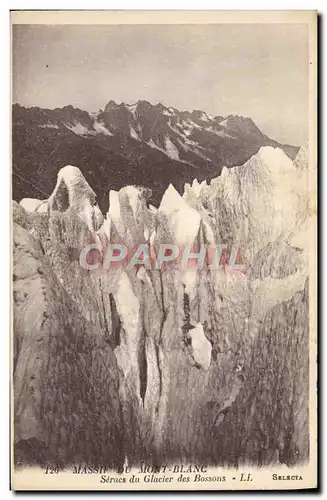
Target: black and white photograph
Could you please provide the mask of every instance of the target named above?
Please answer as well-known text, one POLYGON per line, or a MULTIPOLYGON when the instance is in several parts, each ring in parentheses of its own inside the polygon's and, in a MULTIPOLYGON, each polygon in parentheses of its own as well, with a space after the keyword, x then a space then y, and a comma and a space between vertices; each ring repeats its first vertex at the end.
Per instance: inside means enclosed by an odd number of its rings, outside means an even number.
POLYGON ((13 489, 156 490, 213 490, 304 489, 317 487, 316 246, 317 205, 316 82, 316 11, 202 13, 158 12, 17 12, 11 12, 12 88, 11 128, 12 144, 12 461, 13 489))

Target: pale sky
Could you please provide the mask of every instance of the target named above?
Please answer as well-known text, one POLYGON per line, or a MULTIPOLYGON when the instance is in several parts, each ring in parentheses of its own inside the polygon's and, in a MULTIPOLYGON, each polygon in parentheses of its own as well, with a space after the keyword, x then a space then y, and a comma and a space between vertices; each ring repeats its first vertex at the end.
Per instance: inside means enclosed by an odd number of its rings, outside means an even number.
POLYGON ((19 25, 13 26, 13 101, 25 106, 38 106, 46 108, 62 107, 69 104, 91 112, 103 108, 109 100, 131 104, 140 99, 175 107, 181 110, 201 109, 214 115, 238 114, 251 117, 265 134, 281 142, 299 145, 307 141, 308 125, 308 33, 306 24, 217 24, 213 25, 104 25, 90 26, 80 25, 48 26, 19 25))

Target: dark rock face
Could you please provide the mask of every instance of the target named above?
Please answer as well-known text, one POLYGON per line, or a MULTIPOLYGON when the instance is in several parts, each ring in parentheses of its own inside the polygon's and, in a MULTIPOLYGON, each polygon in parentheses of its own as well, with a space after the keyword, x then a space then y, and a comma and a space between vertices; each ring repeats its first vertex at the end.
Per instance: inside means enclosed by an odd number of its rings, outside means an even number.
POLYGON ((17 202, 24 198, 49 198, 58 172, 65 165, 78 165, 86 179, 98 194, 98 202, 104 212, 108 210, 107 186, 118 190, 128 184, 145 185, 152 190, 151 203, 158 205, 165 190, 171 182, 181 194, 185 182, 190 182, 196 177, 200 181, 216 177, 224 166, 228 167, 243 164, 264 145, 281 146, 292 159, 299 149, 293 146, 282 145, 262 134, 251 119, 237 116, 221 117, 211 117, 201 111, 188 112, 140 101, 134 105, 117 104, 110 100, 104 110, 92 115, 82 110, 68 106, 52 110, 37 108, 25 108, 15 104, 12 111, 13 185, 13 197, 17 202))

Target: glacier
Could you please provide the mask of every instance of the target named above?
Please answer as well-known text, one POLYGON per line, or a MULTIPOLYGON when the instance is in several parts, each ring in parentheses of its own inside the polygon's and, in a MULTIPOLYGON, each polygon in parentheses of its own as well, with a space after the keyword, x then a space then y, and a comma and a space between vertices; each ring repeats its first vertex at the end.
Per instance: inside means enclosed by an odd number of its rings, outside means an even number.
POLYGON ((207 181, 187 184, 182 195, 170 184, 158 207, 148 206, 149 190, 140 186, 127 186, 117 191, 108 186, 109 211, 103 216, 96 202, 96 195, 76 166, 66 166, 60 170, 54 190, 48 200, 23 200, 19 203, 13 202, 13 263, 15 439, 15 464, 55 463, 64 467, 74 463, 102 463, 114 468, 145 461, 157 466, 161 463, 187 463, 204 460, 214 465, 242 467, 246 465, 283 464, 293 466, 307 461, 309 453, 308 404, 309 378, 308 317, 310 229, 315 220, 312 193, 308 188, 307 150, 303 147, 293 162, 279 148, 263 147, 243 165, 223 170, 220 176, 207 181), (160 244, 195 245, 221 243, 242 242, 246 272, 232 273, 225 269, 182 270, 177 261, 165 269, 129 268, 125 266, 89 271, 79 265, 79 253, 87 244, 123 243, 132 249, 142 244, 158 249, 160 244))

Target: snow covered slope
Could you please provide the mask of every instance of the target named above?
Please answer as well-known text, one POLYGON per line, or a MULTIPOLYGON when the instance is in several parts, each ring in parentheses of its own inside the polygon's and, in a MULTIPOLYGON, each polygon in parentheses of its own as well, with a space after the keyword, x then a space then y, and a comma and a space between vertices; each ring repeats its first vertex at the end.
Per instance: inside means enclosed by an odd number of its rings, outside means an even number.
POLYGON ((230 240, 244 242, 246 255, 250 261, 254 254, 267 245, 280 237, 285 237, 295 230, 304 219, 308 210, 309 196, 306 170, 300 170, 280 148, 264 147, 242 166, 229 169, 223 168, 221 176, 211 181, 210 186, 204 186, 201 190, 200 198, 209 211, 215 214, 217 231, 215 235, 223 241, 230 240))

